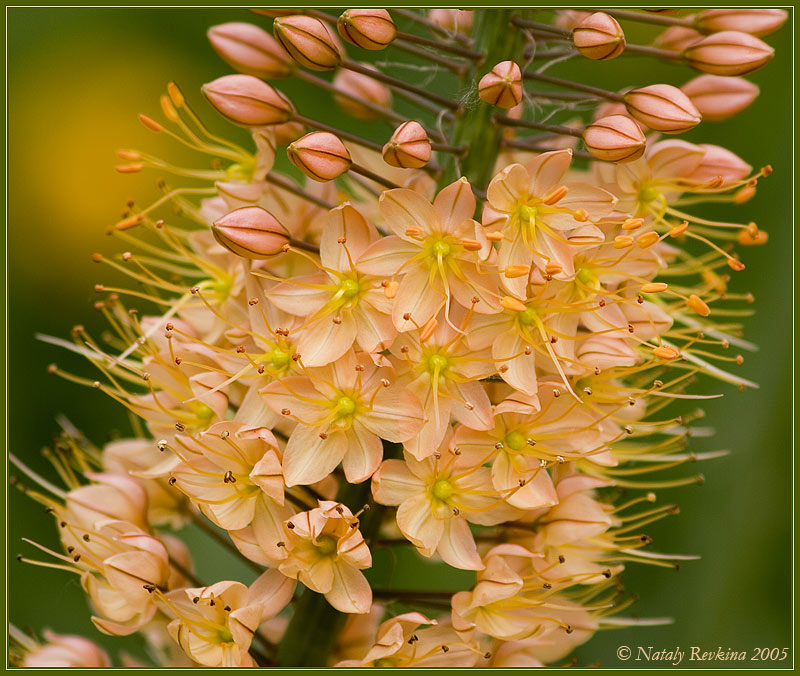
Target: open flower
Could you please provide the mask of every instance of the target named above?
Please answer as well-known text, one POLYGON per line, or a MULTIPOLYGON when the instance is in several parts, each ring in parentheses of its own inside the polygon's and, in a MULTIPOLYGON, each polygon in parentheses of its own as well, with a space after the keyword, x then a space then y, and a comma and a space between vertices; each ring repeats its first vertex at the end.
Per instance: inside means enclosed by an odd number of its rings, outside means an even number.
POLYGON ((419 402, 412 393, 390 382, 390 369, 377 367, 367 355, 356 356, 351 350, 333 364, 317 369, 307 369, 308 376, 286 378, 272 383, 262 390, 263 399, 271 409, 297 421, 285 449, 283 461, 283 475, 287 486, 312 484, 325 478, 341 461, 349 483, 358 483, 370 477, 378 467, 383 453, 381 439, 393 442, 404 442, 413 437, 421 429, 423 414, 419 402))
POLYGON ((467 634, 459 634, 451 626, 432 620, 417 612, 410 612, 393 617, 381 624, 378 629, 374 644, 361 659, 344 660, 335 665, 339 667, 375 667, 379 668, 402 667, 472 667, 478 665, 483 655, 476 641, 467 634))
POLYGON ((425 422, 418 434, 407 440, 404 447, 419 459, 429 456, 439 447, 449 428, 451 415, 460 423, 474 429, 490 429, 493 425, 490 400, 479 380, 495 373, 489 349, 477 351, 470 350, 463 334, 455 331, 447 322, 442 321, 434 325, 433 331, 414 331, 401 334, 394 342, 391 352, 398 366, 399 375, 398 384, 414 393, 422 404, 425 422))
MULTIPOLYGON (((553 276, 568 278, 574 274, 572 246, 568 238, 568 233, 589 221, 595 221, 610 215, 617 199, 610 193, 585 182, 563 182, 573 157, 570 149, 541 153, 525 166, 513 164, 505 168, 493 178, 487 190, 487 204, 483 213, 483 224, 489 232, 500 232, 502 236, 498 258, 498 267, 503 270, 511 266, 529 268, 534 265, 543 271, 555 265, 559 271, 553 276)), ((516 296, 525 297, 526 277, 503 279, 504 286, 516 296)))
POLYGON ((475 571, 483 567, 468 523, 494 525, 512 519, 517 515, 515 510, 504 503, 502 496, 493 488, 489 468, 482 466, 486 459, 486 453, 465 452, 447 443, 439 452, 420 461, 406 451, 403 460, 386 459, 373 477, 372 491, 377 502, 387 505, 399 505, 397 512, 397 523, 404 536, 415 545, 423 556, 429 557, 437 552, 450 566, 475 571))
POLYGON ((297 349, 305 366, 313 367, 326 365, 341 357, 356 342, 365 351, 371 353, 385 349, 397 333, 390 316, 391 305, 377 277, 364 274, 359 271, 358 258, 378 237, 378 233, 351 204, 347 203, 332 210, 326 218, 320 245, 321 268, 319 272, 312 275, 290 279, 274 286, 268 291, 269 300, 278 307, 292 314, 305 319, 297 336, 297 349))
POLYGON ((600 465, 615 465, 617 461, 607 445, 620 436, 619 427, 603 419, 603 414, 567 395, 551 383, 546 383, 538 397, 516 393, 495 407, 495 425, 491 430, 477 431, 462 425, 456 429, 454 444, 464 452, 481 456, 492 463, 491 478, 494 488, 514 507, 531 510, 553 505, 558 502, 557 493, 547 468, 571 460, 581 460, 600 465))
POLYGON ((284 505, 284 485, 282 477, 281 456, 277 441, 271 431, 234 422, 215 423, 196 438, 178 435, 171 447, 182 462, 171 471, 172 483, 189 497, 213 523, 229 531, 236 531, 252 526, 254 535, 264 551, 273 558, 279 555, 275 543, 279 540, 283 522, 293 511, 284 505))
POLYGON ((296 515, 286 522, 284 547, 287 556, 279 565, 279 569, 284 575, 296 579, 314 591, 324 594, 329 603, 340 612, 365 614, 369 612, 372 601, 372 591, 361 570, 372 566, 371 553, 358 528, 358 520, 347 507, 332 501, 319 501, 319 507, 296 515))
POLYGON ((389 277, 402 274, 392 305, 392 317, 398 330, 407 331, 424 325, 444 307, 447 318, 453 302, 481 313, 496 312, 498 296, 492 275, 482 274, 479 263, 490 255, 491 248, 479 225, 472 219, 476 204, 470 184, 463 178, 441 190, 432 204, 414 190, 396 189, 382 192, 379 203, 381 215, 394 234, 380 239, 365 250, 359 261, 359 268, 370 274, 389 277))
POLYGON ((242 583, 231 581, 222 581, 206 587, 177 590, 162 597, 161 604, 167 614, 174 617, 168 628, 171 636, 179 643, 189 657, 202 665, 211 667, 256 666, 248 651, 255 633, 262 622, 278 614, 291 598, 295 584, 275 571, 267 571, 248 588, 242 583))

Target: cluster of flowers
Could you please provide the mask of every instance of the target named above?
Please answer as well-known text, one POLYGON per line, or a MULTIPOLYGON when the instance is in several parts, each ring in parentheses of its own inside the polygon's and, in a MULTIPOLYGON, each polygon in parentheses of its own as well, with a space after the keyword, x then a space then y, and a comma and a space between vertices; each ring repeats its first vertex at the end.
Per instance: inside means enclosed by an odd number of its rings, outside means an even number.
MULTIPOLYGON (((701 474, 656 482, 637 475, 708 457, 686 451, 694 415, 668 410, 700 373, 747 387, 727 366, 743 361, 729 349, 750 347, 738 334, 731 305, 753 299, 728 290, 729 273, 745 269, 732 246, 763 243, 767 235, 755 225, 708 221, 683 210, 701 201, 743 203, 754 195, 759 172, 725 148, 657 137, 693 128, 703 117, 722 120, 750 105, 758 89, 738 76, 767 63, 773 51, 757 37, 780 27, 787 15, 779 10, 707 10, 689 18, 615 10, 616 18, 668 24, 656 47, 629 45, 610 13, 558 12, 555 24, 540 24, 510 10, 433 10, 427 16, 398 10, 406 22, 433 30, 436 40, 399 32, 386 10, 348 10, 337 21, 341 39, 369 51, 395 46, 431 56, 436 66, 470 78, 477 50, 517 49, 519 60, 477 67, 477 103, 456 102, 348 59, 327 14, 274 11, 274 37, 255 24, 225 24, 208 32, 214 48, 240 72, 209 83, 203 91, 218 113, 253 132, 254 153, 209 132, 173 84, 161 101, 167 125, 142 115, 143 124, 216 158, 210 170, 182 169, 136 151, 121 151, 124 173, 148 167, 210 182, 200 187, 163 187, 164 197, 144 209, 134 204, 110 232, 135 250, 96 259, 138 282, 136 289, 97 285, 98 303, 114 332, 103 346, 78 326, 68 346, 98 366, 100 381, 50 370, 110 395, 143 423, 137 436, 96 448, 68 425, 50 457, 69 489, 54 486, 12 458, 44 491, 19 485, 55 515, 64 549, 49 566, 79 573, 101 632, 120 635, 142 632, 158 664, 242 665, 297 664, 308 658, 345 666, 527 666, 559 662, 599 629, 638 622, 618 615, 631 601, 618 579, 626 561, 674 567, 682 557, 650 552, 643 526, 678 510, 673 504, 654 506, 656 489, 702 482, 701 474), (551 41, 592 59, 611 59, 629 51, 678 60, 706 72, 681 89, 657 84, 619 94, 549 76, 529 65, 554 59, 551 41), (365 575, 378 547, 408 548, 477 575, 474 587, 460 591, 373 589, 365 575), (288 99, 265 81, 292 74, 334 94, 354 117, 401 122, 384 147, 302 116, 288 99), (196 578, 188 549, 172 532, 193 521, 259 572, 252 585, 226 579, 209 585, 196 578), (588 102, 596 118, 584 127, 526 120, 527 113, 553 103, 569 112, 588 102), (393 93, 440 115, 436 128, 403 118, 391 108, 393 93), (275 171, 277 147, 288 144, 288 158, 309 178, 304 186, 275 171), (182 228, 157 214, 169 204, 195 225, 182 228), (141 316, 125 299, 149 303, 158 312, 141 316), (523 88, 523 77, 550 87, 540 94, 523 88), (337 70, 333 84, 305 70, 337 70), (509 23, 521 41, 508 41, 509 23)), ((107 656, 76 638, 52 637, 44 648, 20 634, 24 663, 107 664, 107 656)))

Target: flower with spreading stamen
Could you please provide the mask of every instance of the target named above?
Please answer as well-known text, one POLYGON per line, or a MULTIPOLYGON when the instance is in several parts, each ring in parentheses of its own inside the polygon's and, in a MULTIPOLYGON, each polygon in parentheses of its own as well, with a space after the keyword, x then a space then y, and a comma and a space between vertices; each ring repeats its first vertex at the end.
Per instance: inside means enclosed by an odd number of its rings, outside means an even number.
POLYGON ((269 300, 278 307, 296 316, 306 318, 295 335, 296 347, 306 367, 324 366, 337 360, 357 342, 360 348, 369 353, 377 353, 387 348, 397 333, 391 318, 391 304, 378 277, 360 273, 360 257, 379 237, 377 232, 351 204, 347 203, 332 210, 326 219, 320 244, 320 269, 316 274, 291 279, 271 287, 267 293, 269 300))
POLYGON ((370 611, 372 600, 372 591, 361 570, 372 566, 371 552, 358 528, 357 517, 345 506, 333 501, 319 501, 319 507, 297 514, 285 523, 285 541, 283 545, 286 555, 279 565, 280 572, 289 577, 296 579, 312 590, 325 595, 328 602, 340 612, 364 614, 370 611))
POLYGON ((398 385, 412 392, 422 404, 425 422, 417 434, 405 442, 405 448, 420 460, 433 454, 440 445, 449 428, 451 417, 473 429, 490 429, 493 425, 490 401, 479 380, 494 373, 495 369, 489 349, 474 351, 469 348, 463 331, 459 333, 443 320, 435 320, 423 330, 403 333, 394 342, 391 353, 398 370, 398 385))
POLYGON ((359 266, 365 273, 389 277, 402 275, 393 300, 392 318, 399 331, 408 331, 426 324, 444 307, 448 316, 453 302, 481 313, 495 313, 497 306, 496 284, 490 275, 481 273, 480 263, 489 257, 491 248, 480 227, 473 219, 476 202, 467 179, 461 178, 440 191, 432 204, 418 193, 408 189, 386 190, 379 199, 380 214, 394 234, 380 239, 367 248, 360 257, 359 266))
MULTIPOLYGON (((500 172, 493 178, 487 190, 487 203, 483 212, 483 224, 487 231, 503 233, 496 265, 501 269, 516 266, 530 267, 534 265, 543 270, 550 264, 558 264, 561 271, 556 278, 570 278, 574 272, 571 247, 568 237, 569 232, 585 224, 609 216, 617 200, 611 193, 584 182, 563 182, 573 157, 570 149, 540 154, 525 167, 515 163, 500 172)), ((516 296, 523 297, 527 279, 521 278, 503 279, 504 286, 516 296)))
POLYGON ((349 351, 332 365, 307 370, 307 376, 292 376, 275 381, 264 388, 261 394, 268 408, 298 422, 289 438, 283 457, 283 476, 287 486, 312 484, 326 477, 341 462, 348 481, 354 483, 365 481, 374 473, 380 463, 383 453, 381 438, 393 442, 406 442, 418 433, 423 423, 423 411, 415 395, 391 381, 391 369, 376 366, 368 356, 349 351))
POLYGON ((403 461, 393 459, 385 460, 372 478, 372 490, 377 503, 397 506, 397 524, 403 534, 423 556, 430 557, 436 552, 448 564, 459 569, 480 570, 483 566, 468 524, 473 523, 490 526, 512 519, 518 514, 515 510, 504 503, 504 495, 493 487, 489 468, 482 466, 488 457, 484 449, 463 450, 446 439, 441 448, 431 456, 419 461, 406 450, 403 461))

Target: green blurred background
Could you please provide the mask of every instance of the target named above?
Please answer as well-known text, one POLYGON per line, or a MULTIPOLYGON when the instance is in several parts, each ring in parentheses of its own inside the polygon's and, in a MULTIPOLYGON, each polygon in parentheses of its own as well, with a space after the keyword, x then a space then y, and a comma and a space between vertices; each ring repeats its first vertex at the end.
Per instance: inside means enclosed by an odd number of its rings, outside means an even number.
MULTIPOLYGON (((204 31, 213 24, 235 20, 264 21, 241 9, 101 9, 9 8, 8 13, 9 235, 9 449, 50 477, 39 451, 57 430, 53 416, 63 412, 95 442, 104 443, 112 429, 127 433, 128 423, 119 408, 96 391, 79 388, 45 373, 53 360, 72 372, 92 373, 82 360, 33 339, 36 332, 65 336, 79 322, 96 335, 105 327, 101 316, 92 309, 94 283, 110 281, 107 273, 91 263, 90 253, 116 250, 103 229, 117 218, 126 200, 135 195, 140 204, 156 194, 153 174, 122 176, 114 171, 116 147, 137 147, 179 163, 193 161, 189 153, 166 138, 145 130, 136 120, 136 113, 159 114, 158 99, 168 81, 175 80, 213 128, 232 133, 205 105, 197 92, 201 84, 230 71, 208 46, 204 31)), ((761 346, 736 372, 760 382, 760 390, 741 392, 727 385, 703 384, 705 391, 723 391, 725 398, 706 403, 707 422, 718 429, 715 437, 694 440, 694 450, 731 449, 732 455, 697 468, 706 474, 706 485, 665 491, 661 500, 679 501, 682 513, 648 529, 658 551, 699 554, 702 560, 686 563, 680 572, 630 565, 625 575, 627 588, 642 597, 630 612, 646 617, 674 617, 676 623, 663 627, 625 629, 602 633, 577 652, 581 665, 625 666, 614 656, 618 645, 745 650, 791 646, 791 369, 792 237, 791 206, 792 21, 768 40, 778 52, 772 64, 751 77, 763 91, 752 107, 729 122, 702 124, 685 139, 727 146, 755 166, 771 163, 775 174, 760 183, 756 199, 741 207, 719 206, 714 215, 757 223, 771 235, 768 246, 743 250, 747 270, 736 277, 733 289, 755 294, 757 315, 745 320, 747 337, 761 346)), ((88 634, 113 649, 137 650, 137 639, 106 639, 93 629, 77 577, 16 563, 14 554, 31 549, 19 540, 26 536, 54 547, 57 543, 53 522, 37 505, 10 489, 8 503, 8 614, 17 626, 88 634)), ((679 85, 693 76, 688 70, 646 59, 624 57, 609 63, 572 62, 550 72, 579 74, 582 80, 612 89, 661 82, 679 85)), ((300 109, 346 126, 349 122, 331 111, 328 95, 283 85, 300 109)), ((202 575, 252 577, 235 562, 205 558, 198 563, 202 575)), ((378 124, 357 126, 382 142, 389 132, 378 124)), ((631 42, 645 42, 653 31, 629 31, 631 42)), ((190 534, 195 548, 209 544, 200 535, 190 534)))

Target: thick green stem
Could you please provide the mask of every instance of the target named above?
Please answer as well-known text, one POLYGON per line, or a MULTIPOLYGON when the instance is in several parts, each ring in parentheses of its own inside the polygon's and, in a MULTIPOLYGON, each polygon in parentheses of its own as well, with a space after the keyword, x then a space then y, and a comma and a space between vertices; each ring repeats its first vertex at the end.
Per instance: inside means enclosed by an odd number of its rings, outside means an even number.
MULTIPOLYGON (((453 145, 466 147, 469 153, 460 160, 451 157, 446 161, 439 188, 443 187, 463 175, 479 190, 485 190, 492 173, 503 135, 503 128, 491 121, 495 108, 489 104, 478 100, 465 106, 458 116, 453 137, 453 145)), ((473 66, 467 75, 467 81, 476 84, 482 75, 498 63, 508 60, 519 61, 525 44, 519 31, 512 28, 511 19, 520 10, 499 8, 475 13, 474 51, 485 54, 485 58, 479 66, 473 66)))
MULTIPOLYGON (((318 667, 327 666, 328 658, 334 647, 347 616, 332 607, 322 595, 305 588, 301 593, 294 610, 294 614, 279 646, 277 658, 279 667, 318 667)), ((359 528, 368 545, 376 538, 385 508, 371 501, 371 481, 359 484, 342 483, 336 496, 336 500, 351 509, 355 513, 368 504, 370 508, 359 517, 359 528)), ((401 457, 402 445, 383 441, 384 458, 401 457)))

